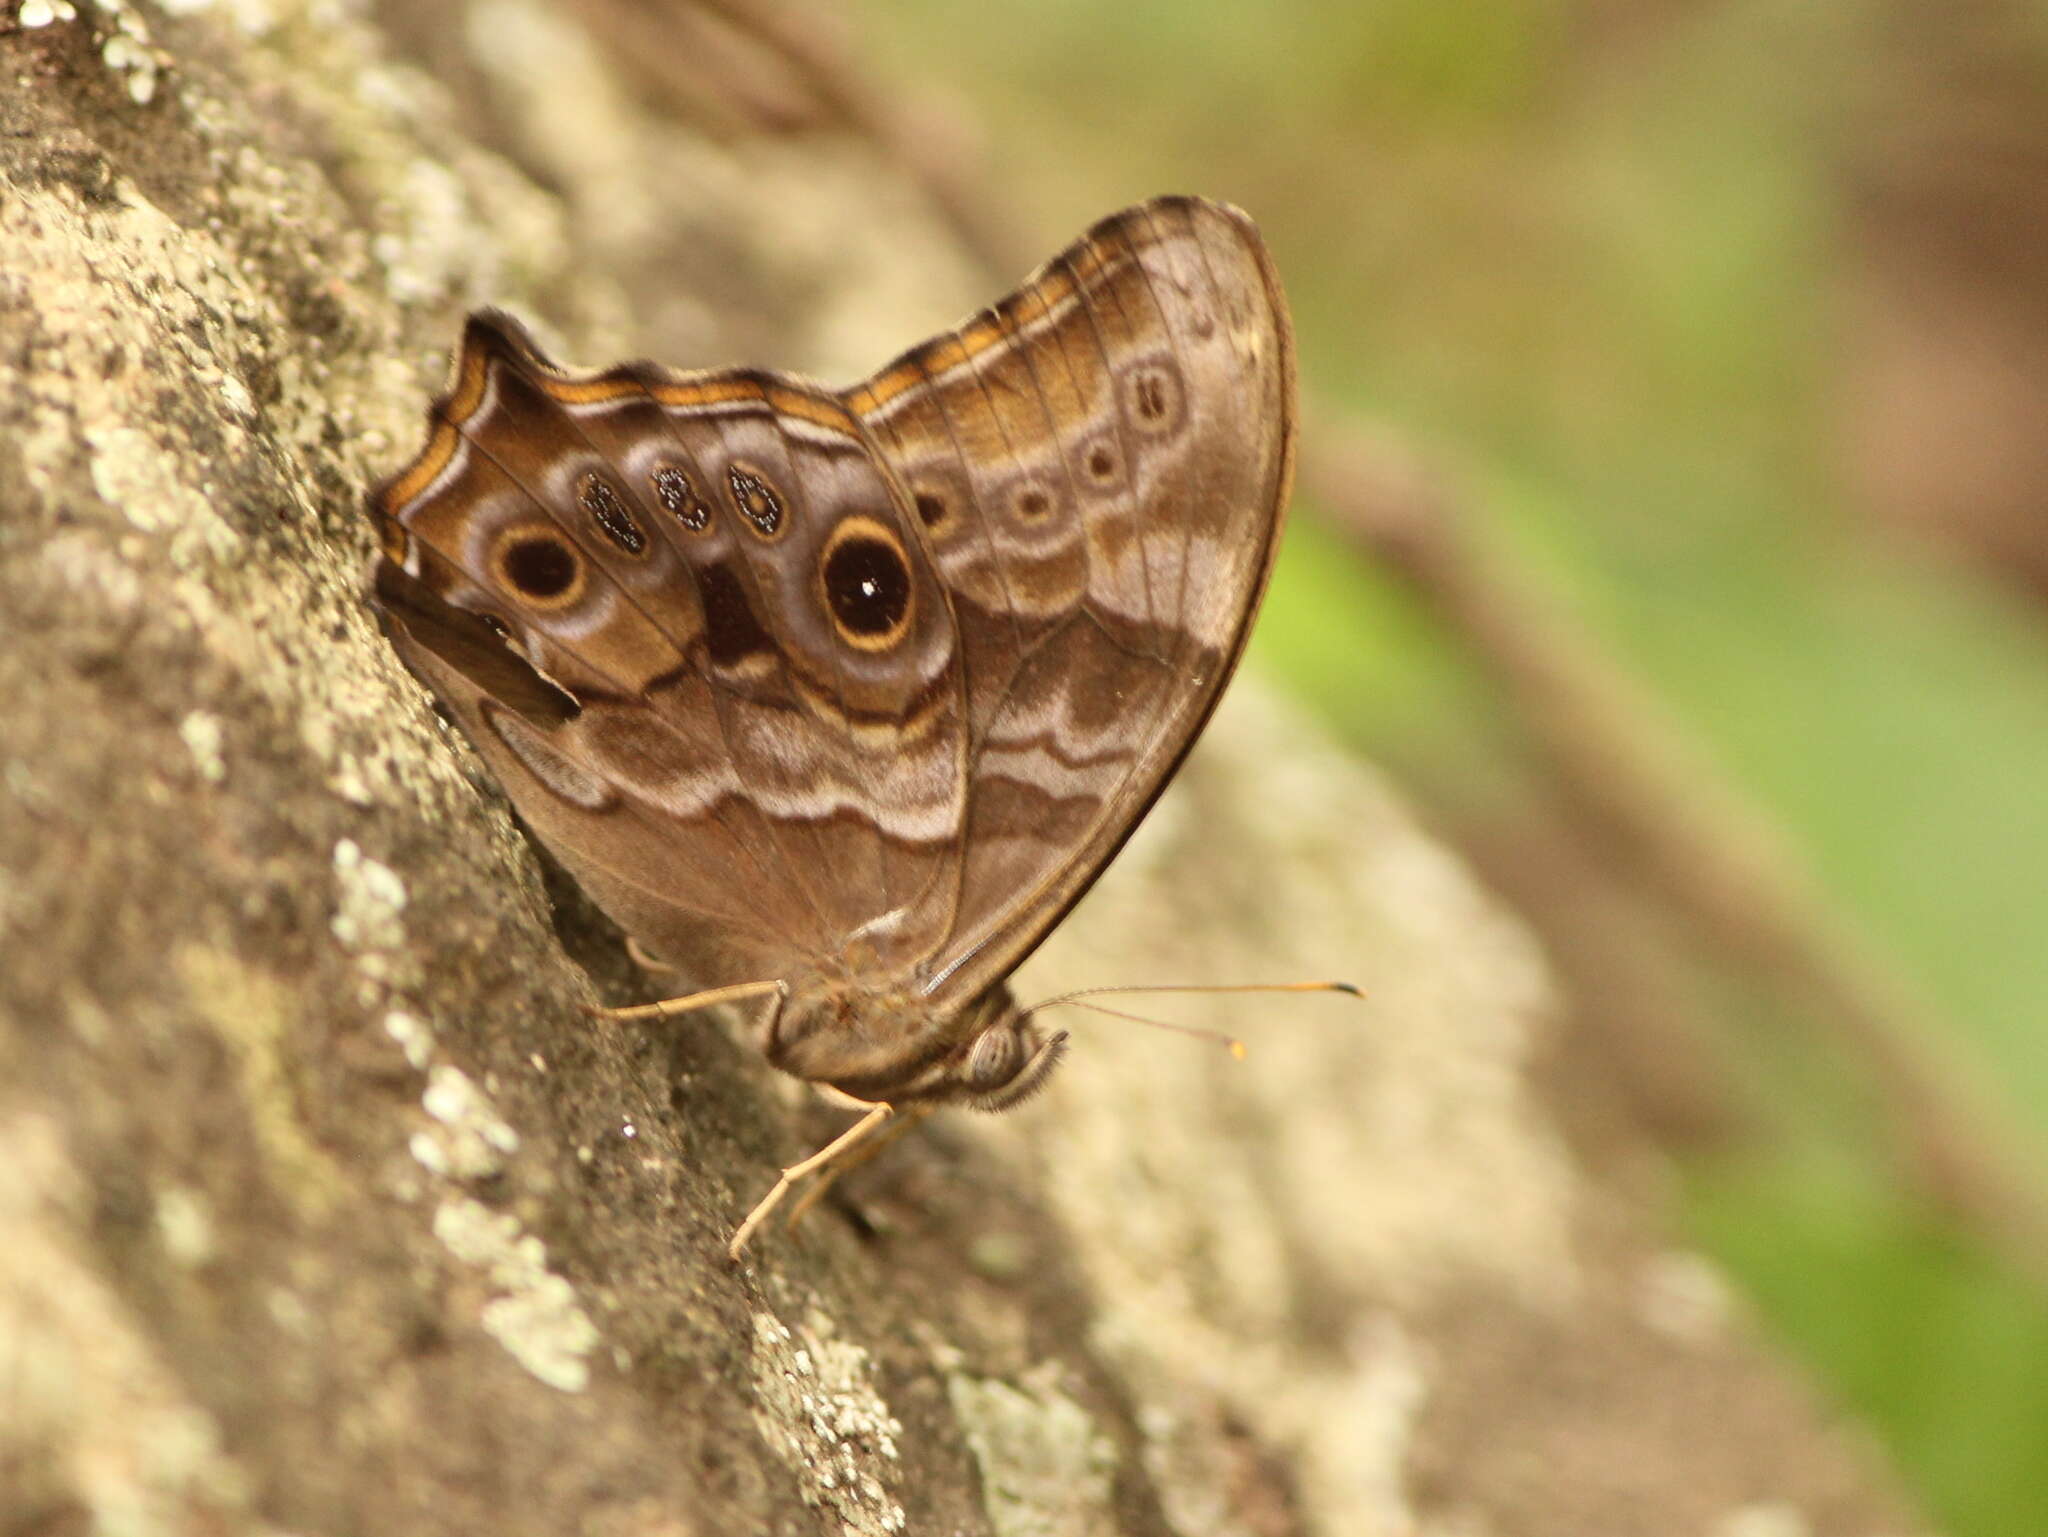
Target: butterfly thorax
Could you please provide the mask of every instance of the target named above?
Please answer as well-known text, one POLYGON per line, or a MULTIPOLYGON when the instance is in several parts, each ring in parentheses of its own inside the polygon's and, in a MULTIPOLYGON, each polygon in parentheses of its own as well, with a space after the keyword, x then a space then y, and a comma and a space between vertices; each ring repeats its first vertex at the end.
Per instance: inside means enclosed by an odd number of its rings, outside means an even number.
POLYGON ((763 1049, 774 1066, 808 1081, 825 1084, 863 1101, 893 1103, 957 1103, 992 1111, 1015 1105, 1041 1087, 1065 1048, 1065 1032, 1046 1033, 1014 1000, 1006 985, 999 984, 956 1011, 941 1010, 912 987, 878 986, 871 979, 834 975, 818 975, 793 982, 788 996, 770 1023, 763 1049))

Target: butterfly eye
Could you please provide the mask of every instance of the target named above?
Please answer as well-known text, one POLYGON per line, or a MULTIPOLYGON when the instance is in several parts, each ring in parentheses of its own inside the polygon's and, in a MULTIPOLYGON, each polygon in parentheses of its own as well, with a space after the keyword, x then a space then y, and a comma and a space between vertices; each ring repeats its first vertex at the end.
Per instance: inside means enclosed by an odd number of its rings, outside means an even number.
POLYGON ((632 517, 619 493, 609 480, 595 472, 585 473, 578 484, 578 501, 608 539, 626 554, 639 556, 648 548, 646 535, 632 517))
POLYGON ((971 1097, 969 1102, 983 1111, 1001 1111, 1028 1100, 1041 1089, 1065 1053, 1068 1036, 1063 1030, 1041 1040, 1026 1015, 1015 1018, 1007 1027, 984 1035, 976 1044, 962 1080, 971 1097), (1006 1043, 1002 1076, 992 1082, 972 1078, 974 1059, 996 1034, 1002 1036, 1006 1043))
POLYGON ((972 1094, 985 1094, 1001 1088, 1014 1078, 1022 1064, 1024 1049, 1018 1031, 1006 1022, 984 1032, 975 1042, 959 1073, 961 1085, 972 1094))
POLYGON ((914 587, 902 543, 892 531, 870 518, 858 517, 844 520, 834 532, 822 556, 819 573, 823 599, 841 638, 861 650, 882 651, 896 644, 908 630, 913 611, 914 587))
POLYGON ((568 606, 580 596, 585 576, 580 557, 555 530, 528 527, 511 530, 500 542, 495 563, 497 580, 512 594, 532 604, 552 608, 568 606))

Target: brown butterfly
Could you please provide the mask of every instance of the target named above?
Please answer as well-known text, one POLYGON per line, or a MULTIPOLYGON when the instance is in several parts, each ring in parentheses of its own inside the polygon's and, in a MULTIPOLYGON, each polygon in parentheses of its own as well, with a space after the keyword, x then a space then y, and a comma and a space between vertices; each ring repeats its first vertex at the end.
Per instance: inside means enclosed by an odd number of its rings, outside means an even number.
POLYGON ((733 1255, 797 1178, 826 1167, 898 1111, 955 1103, 998 1111, 1041 1087, 1066 1044, 1016 1005, 1005 980, 1095 880, 1156 798, 1204 725, 1241 653, 1273 561, 1290 479, 1296 412, 1290 323, 1271 259, 1248 218, 1225 205, 1172 196, 1105 219, 1001 302, 844 391, 757 369, 678 373, 643 361, 588 374, 560 369, 504 314, 473 314, 422 454, 369 498, 384 546, 375 588, 399 654, 455 715, 532 828, 643 950, 707 991, 641 1013, 761 996, 761 1048, 780 1069, 848 1096, 868 1113, 824 1152, 790 1169, 733 1238, 733 1255))

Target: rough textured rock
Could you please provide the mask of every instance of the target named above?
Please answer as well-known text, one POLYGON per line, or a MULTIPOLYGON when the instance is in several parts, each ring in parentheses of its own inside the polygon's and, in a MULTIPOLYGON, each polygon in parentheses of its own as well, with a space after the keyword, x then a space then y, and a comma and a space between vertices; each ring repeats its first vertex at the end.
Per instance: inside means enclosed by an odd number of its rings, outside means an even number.
POLYGON ((0 1260, 0 1531, 949 1534, 1876 1533, 1911 1529, 1870 1455, 1746 1334, 1707 1267, 1673 1251, 1566 1144, 1538 1073, 1546 988, 1540 957, 1380 785, 1247 679, 1155 821, 1022 978, 1026 997, 1085 981, 1351 974, 1371 1000, 1212 1000, 1251 1060, 1103 1021, 1044 1099, 1002 1121, 937 1120, 735 1270, 722 1241, 772 1172, 836 1125, 715 1026, 631 1031, 584 1018, 592 982, 616 1000, 639 986, 614 936, 528 846, 474 760, 389 653, 359 595, 370 546, 360 489, 408 452, 461 308, 488 300, 540 315, 570 357, 772 361, 848 376, 986 297, 912 187, 855 145, 706 133, 643 107, 559 13, 516 0, 384 18, 329 3, 29 4, 0 5, 0 1260))

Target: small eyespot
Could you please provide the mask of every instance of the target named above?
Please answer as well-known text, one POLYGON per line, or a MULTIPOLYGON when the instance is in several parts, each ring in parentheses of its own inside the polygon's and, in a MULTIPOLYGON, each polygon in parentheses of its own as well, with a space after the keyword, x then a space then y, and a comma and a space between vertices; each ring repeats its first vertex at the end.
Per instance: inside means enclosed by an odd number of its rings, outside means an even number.
POLYGON ((612 543, 628 554, 639 555, 647 549, 647 536, 632 517, 619 493, 606 478, 595 472, 588 472, 578 482, 578 501, 612 543))
POLYGON ((1029 522, 1044 518, 1052 510, 1052 499, 1043 487, 1033 484, 1028 484, 1017 492, 1011 505, 1019 519, 1029 522))
POLYGON ((908 630, 913 608, 914 590, 912 576, 902 545, 892 530, 868 517, 850 517, 836 528, 820 560, 819 578, 823 599, 841 638, 859 649, 878 652, 894 645, 908 630))
POLYGON ((1179 373, 1170 362, 1153 361, 1138 365, 1125 378, 1125 397, 1130 417, 1142 433, 1163 434, 1175 430, 1180 424, 1185 408, 1184 394, 1179 373))
POLYGON ((665 463, 656 467, 650 477, 657 502, 676 519, 690 533, 701 533, 709 526, 711 515, 709 507, 698 494, 687 473, 675 465, 665 463))
POLYGON ((1114 488, 1122 479, 1122 460, 1117 448, 1106 438, 1097 438, 1082 451, 1081 464, 1090 482, 1098 489, 1114 488))
POLYGON ((915 508, 922 523, 929 528, 935 528, 946 520, 947 508, 942 498, 934 492, 918 491, 915 495, 915 508))
POLYGON ((578 555, 557 533, 537 530, 516 533, 503 542, 497 563, 499 580, 518 597, 547 606, 562 606, 574 600, 582 587, 583 569, 578 555))
POLYGON ((762 537, 774 537, 781 529, 784 518, 783 501, 764 476, 751 468, 736 463, 728 468, 728 483, 734 505, 739 513, 762 537))

